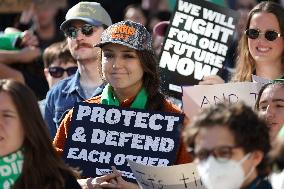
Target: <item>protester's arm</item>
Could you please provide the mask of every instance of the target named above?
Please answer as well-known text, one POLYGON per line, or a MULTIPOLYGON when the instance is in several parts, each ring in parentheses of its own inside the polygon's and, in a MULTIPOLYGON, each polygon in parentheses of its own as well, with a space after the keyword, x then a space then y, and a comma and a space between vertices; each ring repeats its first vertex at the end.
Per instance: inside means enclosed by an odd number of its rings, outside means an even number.
POLYGON ((83 189, 94 189, 111 188, 115 189, 114 188, 118 189, 119 188, 116 181, 117 174, 113 173, 111 173, 99 177, 93 178, 81 179, 77 180, 79 184, 82 188, 83 189))
POLYGON ((31 32, 27 30, 22 33, 21 43, 20 45, 24 47, 32 46, 37 47, 39 44, 38 38, 31 32))
POLYGON ((0 79, 13 79, 20 82, 24 84, 25 82, 25 80, 22 74, 18 71, 4 64, 0 63, 0 79))
POLYGON ((112 165, 113 172, 99 177, 93 178, 83 179, 79 179, 78 182, 81 185, 82 189, 100 189, 104 188, 115 189, 140 189, 140 187, 136 184, 129 182, 125 181, 122 177, 120 172, 116 170, 117 169, 113 166, 112 165))
POLYGON ((219 76, 217 75, 212 75, 210 76, 204 76, 203 78, 199 83, 199 85, 209 85, 218 84, 222 84, 226 82, 219 76))
POLYGON ((18 51, 0 50, 0 62, 4 64, 24 63, 30 63, 41 55, 41 52, 39 48, 35 47, 26 47, 18 51))
POLYGON ((39 42, 38 41, 37 37, 29 31, 25 31, 21 33, 19 39, 21 40, 20 41, 16 49, 19 49, 17 50, 3 50, 5 49, 0 50, 0 62, 4 64, 23 63, 30 63, 41 55, 41 52, 39 48, 37 47, 39 42))
MULTIPOLYGON (((117 182, 116 184, 117 188, 124 189, 140 189, 140 187, 136 184, 129 182, 125 181, 122 177, 122 174, 117 170, 115 166, 112 166, 113 173, 116 174, 116 182, 117 182)), ((101 185, 104 187, 104 184, 101 185)))
POLYGON ((57 132, 53 142, 55 149, 58 153, 58 154, 62 156, 66 140, 67 140, 67 136, 71 122, 73 110, 72 108, 66 115, 62 121, 58 129, 57 128, 57 132))

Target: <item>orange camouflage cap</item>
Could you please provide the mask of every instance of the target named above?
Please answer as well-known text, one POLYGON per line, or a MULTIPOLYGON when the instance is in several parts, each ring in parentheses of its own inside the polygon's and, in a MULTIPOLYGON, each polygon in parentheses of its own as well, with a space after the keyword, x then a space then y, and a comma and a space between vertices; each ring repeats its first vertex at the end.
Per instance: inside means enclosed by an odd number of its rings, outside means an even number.
POLYGON ((129 20, 125 20, 127 21, 122 21, 114 24, 108 27, 102 34, 101 38, 101 42, 95 45, 97 47, 101 47, 106 44, 113 43, 120 44, 139 51, 153 51, 152 44, 152 39, 151 35, 143 25, 129 20))

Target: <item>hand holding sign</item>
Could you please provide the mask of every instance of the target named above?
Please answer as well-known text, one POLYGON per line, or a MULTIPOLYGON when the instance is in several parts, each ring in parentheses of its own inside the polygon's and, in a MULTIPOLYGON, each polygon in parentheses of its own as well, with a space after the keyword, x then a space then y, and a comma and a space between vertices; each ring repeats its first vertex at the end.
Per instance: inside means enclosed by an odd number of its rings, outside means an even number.
POLYGON ((82 188, 83 189, 100 189, 105 187, 106 188, 119 188, 115 179, 119 176, 117 173, 110 173, 99 177, 93 178, 83 179, 79 179, 78 182, 82 188))
POLYGON ((161 87, 169 94, 177 98, 181 98, 181 86, 198 84, 199 81, 205 76, 221 74, 222 69, 228 49, 233 39, 233 34, 237 21, 238 15, 235 11, 221 7, 206 1, 190 0, 179 0, 177 3, 176 9, 171 20, 161 55, 159 65, 163 82, 161 87))
POLYGON ((83 171, 82 175, 89 177, 95 177, 109 174, 113 171, 108 168, 112 165, 116 165, 123 176, 135 183, 135 178, 128 165, 126 159, 130 159, 134 161, 149 165, 163 166, 172 165, 176 159, 179 142, 181 125, 183 121, 183 115, 179 114, 160 112, 152 112, 144 110, 133 109, 86 103, 81 102, 77 105, 74 108, 70 129, 67 138, 67 142, 64 151, 64 156, 65 160, 70 166, 79 167, 83 171))
POLYGON ((128 160, 131 168, 141 188, 146 189, 187 189, 185 188, 194 189, 203 189, 205 188, 203 184, 200 179, 195 163, 191 163, 171 166, 164 167, 160 167, 148 166, 136 163, 130 160, 128 160))
MULTIPOLYGON (((113 173, 117 175, 116 180, 117 184, 116 186, 117 188, 126 189, 140 189, 138 185, 136 184, 131 183, 126 181, 122 178, 122 174, 117 170, 115 166, 112 166, 113 173)), ((105 186, 107 185, 103 185, 101 186, 105 186)))
POLYGON ((117 170, 115 166, 112 166, 112 168, 113 172, 99 177, 94 178, 82 179, 78 180, 82 189, 98 189, 107 188, 126 189, 139 189, 139 186, 136 184, 131 183, 126 181, 122 178, 122 174, 117 170))
POLYGON ((212 75, 210 76, 204 76, 202 80, 197 84, 202 85, 206 85, 221 84, 226 82, 219 76, 217 75, 212 75))

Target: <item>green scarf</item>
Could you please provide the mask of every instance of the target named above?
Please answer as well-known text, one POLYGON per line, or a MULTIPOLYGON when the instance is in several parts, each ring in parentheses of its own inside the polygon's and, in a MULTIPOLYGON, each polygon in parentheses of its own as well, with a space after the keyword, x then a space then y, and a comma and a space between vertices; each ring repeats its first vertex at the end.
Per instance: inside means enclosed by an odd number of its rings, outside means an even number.
MULTIPOLYGON (((103 90, 101 97, 101 104, 110 105, 119 106, 120 104, 118 99, 114 96, 112 87, 108 84, 107 84, 103 90)), ((130 107, 133 108, 141 109, 145 109, 147 102, 148 95, 147 94, 143 86, 135 98, 130 107)))
POLYGON ((22 149, 15 152, 0 158, 0 188, 3 189, 10 189, 16 180, 17 180, 21 173, 23 164, 23 159, 24 161, 22 149))

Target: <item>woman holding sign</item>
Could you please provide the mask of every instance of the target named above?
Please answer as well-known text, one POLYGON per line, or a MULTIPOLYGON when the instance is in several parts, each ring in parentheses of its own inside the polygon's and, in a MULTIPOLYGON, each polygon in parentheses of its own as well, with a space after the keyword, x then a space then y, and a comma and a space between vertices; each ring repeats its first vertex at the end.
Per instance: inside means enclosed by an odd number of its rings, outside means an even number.
POLYGON ((270 142, 268 129, 264 121, 259 119, 259 117, 255 114, 251 108, 241 103, 229 104, 231 103, 226 103, 222 104, 218 104, 202 110, 193 120, 188 130, 189 142, 190 146, 193 146, 195 157, 197 164, 197 169, 202 180, 207 189, 270 189, 272 188, 269 182, 266 178, 268 174, 267 167, 268 169, 267 155, 270 149, 270 142))
MULTIPOLYGON (((174 105, 167 100, 163 94, 159 92, 160 80, 157 68, 157 64, 152 46, 152 39, 150 34, 143 25, 130 21, 123 21, 112 25, 108 29, 103 32, 101 39, 101 43, 97 44, 102 50, 101 56, 102 58, 102 64, 100 68, 102 78, 108 82, 101 95, 87 100, 87 102, 109 105, 156 111, 160 111, 178 113, 182 112, 174 105)), ((58 130, 54 140, 54 144, 58 152, 62 153, 63 152, 67 136, 68 129, 70 126, 72 115, 72 109, 65 117, 58 130)), ((176 157, 176 164, 186 163, 192 161, 181 138, 176 157)))
POLYGON ((47 128, 44 122, 40 112, 36 98, 31 90, 22 84, 11 80, 0 80, 0 165, 0 189, 7 189, 11 188, 16 189, 30 189, 34 188, 57 189, 79 189, 80 187, 72 173, 69 169, 57 155, 52 145, 47 128))
MULTIPOLYGON (((235 82, 252 81, 252 75, 256 75, 271 80, 281 78, 284 76, 284 41, 283 37, 284 29, 284 10, 280 4, 269 1, 264 1, 255 6, 249 13, 245 31, 239 43, 238 50, 238 55, 236 65, 236 69, 231 81, 235 82)), ((219 76, 207 76, 209 77, 204 77, 200 84, 208 84, 225 83, 219 76)))

